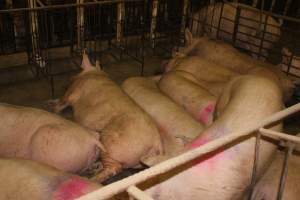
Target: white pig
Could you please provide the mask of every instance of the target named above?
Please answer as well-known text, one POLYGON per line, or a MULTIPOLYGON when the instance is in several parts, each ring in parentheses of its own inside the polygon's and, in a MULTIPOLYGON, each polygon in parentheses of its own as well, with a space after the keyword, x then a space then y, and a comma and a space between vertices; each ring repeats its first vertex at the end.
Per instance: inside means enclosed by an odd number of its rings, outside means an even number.
POLYGON ((148 78, 138 77, 134 77, 126 80, 122 85, 123 90, 141 107, 149 114, 156 123, 161 133, 162 137, 164 143, 165 153, 173 152, 173 142, 176 144, 182 145, 193 140, 195 138, 201 133, 203 129, 203 125, 192 118, 185 110, 170 99, 161 92, 157 87, 156 82, 148 78))
POLYGON ((74 111, 74 117, 76 122, 92 130, 99 132, 100 136, 100 140, 104 145, 107 152, 101 154, 102 161, 104 169, 96 176, 93 179, 101 182, 113 175, 119 172, 122 168, 126 168, 138 166, 141 160, 149 156, 162 154, 163 149, 159 133, 155 124, 149 116, 122 91, 120 87, 109 78, 106 73, 100 70, 99 66, 95 67, 90 63, 88 56, 84 53, 82 66, 83 71, 73 79, 73 82, 65 94, 55 106, 57 112, 68 106, 72 106, 74 111))
MULTIPOLYGON (((159 184, 148 189, 146 192, 157 200, 167 200, 183 199, 196 200, 200 199, 213 200, 225 200, 240 199, 243 195, 250 181, 254 155, 255 138, 251 137, 245 141, 228 145, 216 151, 210 153, 201 158, 190 163, 175 171, 175 175, 166 180, 162 176, 159 184)), ((217 105, 217 119, 211 126, 204 130, 202 134, 190 144, 186 145, 186 149, 195 148, 224 135, 237 133, 253 126, 262 120, 274 113, 280 111, 283 107, 281 90, 276 84, 268 79, 258 76, 248 75, 238 77, 229 82, 225 89, 217 105)), ((260 160, 258 168, 258 177, 261 175, 276 149, 275 145, 266 140, 262 140, 261 145, 260 160)), ((272 128, 280 130, 280 124, 274 124, 272 128)))
POLYGON ((74 200, 79 197, 100 188, 102 186, 84 178, 63 172, 49 166, 28 160, 18 159, 8 159, 0 158, 0 176, 1 180, 0 187, 0 199, 3 200, 68 200, 74 200))
POLYGON ((196 83, 193 82, 181 75, 187 73, 183 71, 171 71, 163 76, 159 82, 159 86, 160 90, 178 104, 184 107, 185 110, 193 116, 193 118, 207 126, 213 122, 213 116, 217 99, 217 98, 205 89, 200 86, 196 83))
POLYGON ((14 157, 30 159, 38 161, 55 167, 63 171, 72 172, 80 172, 90 168, 93 163, 98 159, 101 148, 105 150, 98 140, 99 136, 95 132, 85 129, 77 124, 51 113, 38 109, 27 107, 15 106, 2 103, 0 105, 0 113, 3 117, 1 121, 0 130, 0 157, 14 157))

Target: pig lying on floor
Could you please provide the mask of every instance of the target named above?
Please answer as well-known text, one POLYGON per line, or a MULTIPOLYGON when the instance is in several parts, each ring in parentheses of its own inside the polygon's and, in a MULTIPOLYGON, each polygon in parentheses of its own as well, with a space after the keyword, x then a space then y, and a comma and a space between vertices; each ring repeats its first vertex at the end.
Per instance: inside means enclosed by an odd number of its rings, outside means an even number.
MULTIPOLYGON (((278 193, 281 174, 283 165, 284 157, 284 153, 279 151, 278 151, 275 158, 266 172, 256 185, 254 191, 252 200, 276 200, 278 193)), ((300 185, 300 153, 299 149, 295 149, 293 155, 289 158, 288 165, 288 170, 282 199, 291 200, 295 200, 299 199, 300 185)), ((300 136, 300 134, 297 135, 300 136)))
MULTIPOLYGON (((160 183, 152 187, 147 190, 148 194, 158 200, 169 200, 182 199, 197 200, 200 198, 208 200, 224 200, 241 199, 250 181, 254 155, 255 138, 252 137, 245 141, 237 144, 233 144, 211 153, 180 168, 174 171, 176 174, 167 180, 162 175, 160 178, 160 183), (194 162, 194 167, 186 168, 192 164, 194 162)), ((240 76, 230 81, 224 90, 217 105, 217 116, 216 120, 211 126, 204 130, 202 134, 192 142, 186 145, 185 150, 194 148, 227 134, 234 134, 249 128, 274 113, 280 111, 283 107, 281 90, 277 85, 268 79, 251 75, 240 76)), ((275 152, 276 148, 270 141, 264 140, 261 143, 260 161, 258 168, 258 177, 262 174, 275 152)), ((277 130, 281 130, 281 124, 275 124, 272 128, 277 130)))
MULTIPOLYGON (((192 118, 185 110, 170 99, 161 92, 158 88, 155 81, 148 78, 140 77, 134 77, 126 80, 122 85, 123 90, 141 107, 149 114, 156 123, 159 128, 163 141, 164 145, 165 153, 168 154, 174 151, 178 148, 179 149, 186 143, 190 142, 195 138, 201 133, 203 129, 203 125, 192 118)), ((144 160, 144 164, 145 163, 149 164, 151 162, 149 158, 148 161, 144 160)), ((211 113, 203 113, 209 115, 211 113)))
MULTIPOLYGON (((216 103, 217 99, 215 96, 205 89, 198 85, 198 81, 192 81, 186 77, 187 72, 181 71, 173 71, 164 75, 159 82, 159 87, 164 94, 165 94, 178 104, 182 106, 187 112, 193 116, 193 118, 207 126, 213 122, 213 116, 216 103)), ((188 75, 193 76, 192 73, 188 75)))
MULTIPOLYGON (((229 44, 219 41, 212 40, 206 37, 194 38, 187 28, 186 35, 187 47, 180 50, 173 59, 170 60, 169 63, 180 63, 180 60, 187 59, 192 56, 197 56, 202 58, 212 63, 215 63, 219 65, 227 68, 239 74, 246 74, 255 69, 264 68, 264 71, 268 71, 271 76, 276 78, 276 83, 282 88, 284 96, 284 100, 288 100, 292 95, 295 87, 293 83, 278 67, 268 63, 256 60, 245 54, 240 52, 229 44)), ((175 64, 167 65, 169 70, 177 66, 175 64)), ((180 69, 183 70, 183 68, 180 69)))
POLYGON ((1 180, 0 195, 1 200, 73 200, 83 195, 100 188, 101 186, 86 179, 81 177, 58 171, 57 169, 35 162, 29 160, 17 159, 8 159, 0 158, 0 176, 1 180))
POLYGON ((57 168, 63 171, 72 172, 78 172, 83 171, 91 167, 98 157, 100 151, 103 147, 98 140, 99 136, 95 132, 87 130, 76 124, 51 113, 41 110, 33 108, 9 105, 1 103, 0 106, 0 114, 5 117, 2 118, 0 128, 0 157, 14 157, 30 159, 44 163, 57 168))
POLYGON ((73 78, 73 82, 65 94, 55 106, 57 112, 68 106, 73 106, 75 121, 84 126, 99 133, 101 141, 105 147, 106 153, 101 154, 103 170, 96 176, 93 179, 101 182, 113 175, 119 172, 122 168, 135 167, 139 164, 141 160, 145 159, 149 156, 158 155, 162 154, 163 149, 159 133, 155 124, 149 116, 125 94, 117 84, 110 80, 106 73, 100 70, 99 66, 95 67, 91 65, 88 56, 84 53, 82 65, 83 70, 80 74, 73 78))

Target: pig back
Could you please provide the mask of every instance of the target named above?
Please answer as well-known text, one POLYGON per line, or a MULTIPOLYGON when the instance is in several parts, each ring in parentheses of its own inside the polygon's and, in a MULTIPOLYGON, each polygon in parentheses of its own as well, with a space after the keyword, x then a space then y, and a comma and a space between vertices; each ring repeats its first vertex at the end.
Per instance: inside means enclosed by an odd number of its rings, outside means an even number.
POLYGON ((151 153, 156 154, 162 153, 162 149, 160 136, 154 123, 147 114, 124 93, 119 86, 115 83, 107 76, 96 71, 91 71, 80 75, 74 83, 76 86, 71 93, 76 94, 78 91, 78 98, 73 102, 74 114, 76 121, 89 128, 100 133, 101 142, 103 143, 110 157, 122 164, 125 167, 133 166, 137 165, 141 157, 146 156, 151 153), (127 148, 132 145, 135 148, 127 148))
POLYGON ((139 105, 149 114, 156 123, 159 128, 160 132, 178 137, 186 141, 189 141, 197 136, 203 129, 203 125, 199 123, 195 120, 178 105, 162 93, 154 81, 146 78, 135 77, 126 80, 122 85, 122 87, 127 94, 139 105))
POLYGON ((75 172, 82 170, 90 165, 97 157, 99 150, 99 144, 97 137, 73 122, 66 120, 56 115, 37 109, 6 104, 0 104, 0 113, 7 116, 3 122, 4 126, 0 126, 0 155, 6 157, 18 157, 36 160, 50 165, 65 171, 75 172))

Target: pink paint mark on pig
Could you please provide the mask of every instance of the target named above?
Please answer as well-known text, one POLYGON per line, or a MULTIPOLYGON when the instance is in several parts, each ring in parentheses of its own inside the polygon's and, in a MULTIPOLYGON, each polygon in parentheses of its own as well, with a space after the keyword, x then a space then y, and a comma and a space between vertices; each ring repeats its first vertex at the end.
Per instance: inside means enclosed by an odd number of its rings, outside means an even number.
POLYGON ((215 109, 215 103, 213 103, 208 105, 203 109, 201 110, 199 114, 199 118, 200 122, 203 122, 205 124, 211 123, 210 122, 212 119, 212 115, 215 109))
MULTIPOLYGON (((200 157, 193 162, 196 168, 199 172, 205 168, 210 170, 214 170, 216 166, 228 159, 231 153, 229 152, 232 150, 226 150, 223 148, 221 148, 217 150, 206 154, 200 157)), ((201 136, 195 139, 192 143, 187 146, 188 149, 191 149, 199 147, 206 144, 211 141, 215 139, 219 136, 224 134, 224 130, 220 129, 217 129, 215 135, 211 133, 207 136, 201 136)))
POLYGON ((60 184, 58 188, 53 195, 53 200, 73 200, 85 194, 86 189, 90 186, 90 183, 86 180, 82 179, 78 177, 73 177, 69 179, 60 184))

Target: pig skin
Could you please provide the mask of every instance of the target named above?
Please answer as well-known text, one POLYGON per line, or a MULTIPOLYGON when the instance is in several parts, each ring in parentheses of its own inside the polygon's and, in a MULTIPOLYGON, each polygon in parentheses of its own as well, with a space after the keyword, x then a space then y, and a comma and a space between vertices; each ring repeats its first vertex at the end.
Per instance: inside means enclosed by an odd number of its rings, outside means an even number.
MULTIPOLYGON (((164 176, 158 180, 159 184, 147 189, 147 193, 157 200, 169 200, 182 199, 197 200, 200 198, 208 200, 218 200, 241 199, 250 181, 253 162, 255 139, 253 137, 240 143, 235 143, 222 148, 188 164, 177 169, 174 176, 166 180, 164 176), (195 166, 188 168, 192 163, 195 166)), ((226 87, 217 105, 217 119, 211 126, 204 130, 202 134, 191 143, 186 145, 186 150, 197 147, 217 138, 227 134, 233 134, 246 129, 283 108, 282 95, 279 87, 274 83, 268 79, 251 75, 235 77, 226 87)), ((261 143, 260 161, 258 168, 258 176, 259 178, 274 154, 277 147, 268 141, 264 140, 261 143)), ((275 124, 272 129, 281 130, 281 124, 275 124)))
POLYGON ((205 89, 193 82, 187 79, 183 76, 181 74, 186 72, 177 71, 173 71, 164 75, 159 82, 159 86, 160 90, 178 104, 184 107, 187 112, 193 116, 193 118, 207 126, 213 122, 213 116, 217 98, 215 97, 205 89))
MULTIPOLYGON (((276 83, 280 86, 283 91, 283 97, 285 101, 289 100, 292 95, 294 91, 295 87, 294 83, 290 80, 288 76, 281 71, 279 66, 276 66, 269 63, 256 60, 245 54, 240 52, 229 44, 218 40, 212 40, 207 37, 194 38, 188 29, 186 29, 186 34, 187 46, 179 51, 174 58, 169 61, 170 63, 175 62, 173 59, 181 59, 186 56, 198 56, 209 61, 220 65, 226 67, 231 70, 237 73, 242 74, 247 74, 250 70, 254 70, 256 68, 268 70, 268 73, 272 74, 276 76, 278 80, 276 83)), ((169 68, 173 68, 170 65, 169 68)))
POLYGON ((0 157, 16 157, 30 159, 45 163, 64 171, 71 172, 78 172, 83 171, 91 166, 92 163, 98 158, 100 149, 102 146, 98 140, 98 136, 93 132, 83 128, 76 124, 51 113, 38 109, 27 107, 15 106, 2 103, 0 105, 0 112, 3 117, 1 121, 2 125, 0 127, 0 157))
POLYGON ((75 121, 84 126, 92 130, 99 132, 101 141, 105 147, 106 153, 101 154, 104 170, 92 179, 102 182, 113 175, 117 173, 123 168, 134 167, 140 164, 141 160, 149 156, 158 155, 162 154, 163 150, 160 135, 155 124, 150 117, 123 92, 119 86, 115 83, 102 71, 98 68, 91 65, 87 55, 84 55, 82 65, 83 71, 73 79, 73 82, 64 95, 54 108, 57 112, 68 106, 73 106, 75 121))
POLYGON ((33 161, 20 159, 10 159, 0 158, 0 176, 1 180, 0 195, 0 200, 73 200, 85 194, 100 188, 102 186, 84 178, 63 172, 49 166, 33 161))
MULTIPOLYGON (((252 200, 276 200, 279 188, 280 178, 282 170, 284 158, 284 152, 278 151, 275 158, 266 172, 258 182, 255 187, 253 193, 252 200)), ((288 171, 287 175, 283 194, 282 199, 291 200, 295 200, 299 199, 300 185, 300 156, 299 151, 294 151, 293 155, 289 158, 288 165, 288 171)))
MULTIPOLYGON (((177 146, 191 141, 201 133, 203 129, 203 125, 192 118, 185 110, 170 99, 161 92, 158 88, 155 81, 148 78, 137 77, 126 79, 122 85, 123 90, 141 107, 149 114, 156 123, 159 128, 164 144, 165 154, 167 154, 176 151, 172 148, 182 148, 177 146)), ((150 165, 149 162, 144 161, 145 164, 150 165)))

